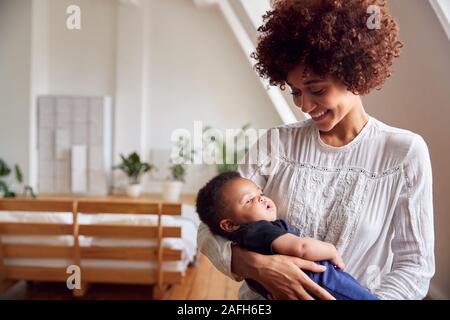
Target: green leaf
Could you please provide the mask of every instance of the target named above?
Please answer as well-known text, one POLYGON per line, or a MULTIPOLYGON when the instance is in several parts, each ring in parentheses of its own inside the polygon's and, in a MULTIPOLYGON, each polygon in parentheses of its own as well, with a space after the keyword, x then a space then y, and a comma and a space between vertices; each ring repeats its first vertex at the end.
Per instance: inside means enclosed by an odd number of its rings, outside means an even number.
POLYGON ((15 198, 16 196, 16 194, 14 192, 10 191, 6 192, 5 191, 4 197, 7 198, 15 198))
POLYGON ((135 164, 139 163, 141 162, 140 157, 135 151, 134 153, 132 153, 129 157, 130 162, 134 163, 135 164))
POLYGON ((2 159, 0 159, 0 177, 4 177, 9 175, 10 174, 11 170, 4 160, 2 159))
POLYGON ((185 166, 181 164, 175 164, 170 167, 170 169, 172 177, 173 180, 178 181, 185 182, 186 170, 185 166))
POLYGON ((130 179, 132 183, 138 183, 141 176, 147 172, 148 172, 156 168, 154 166, 148 163, 142 163, 139 155, 137 152, 133 152, 126 157, 125 155, 121 154, 120 155, 122 163, 113 167, 115 169, 119 169, 125 173, 130 179))
POLYGON ((19 183, 22 183, 23 181, 23 174, 19 166, 16 164, 14 168, 15 169, 15 173, 16 179, 19 183))

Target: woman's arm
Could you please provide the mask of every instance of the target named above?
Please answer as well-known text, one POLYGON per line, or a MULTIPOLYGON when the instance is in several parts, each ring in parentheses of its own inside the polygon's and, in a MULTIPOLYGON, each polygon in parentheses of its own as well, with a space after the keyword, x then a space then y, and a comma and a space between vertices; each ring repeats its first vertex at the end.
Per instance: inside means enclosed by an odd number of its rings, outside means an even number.
POLYGON ((293 256, 307 260, 312 261, 330 260, 333 264, 343 270, 345 266, 341 256, 336 249, 335 246, 330 243, 307 237, 299 237, 292 234, 288 233, 279 237, 272 242, 272 247, 277 253, 285 255, 293 256))
POLYGON ((435 267, 434 260, 434 238, 433 215, 432 184, 432 172, 428 150, 425 141, 418 135, 409 152, 404 164, 405 183, 393 216, 394 236, 391 247, 394 254, 391 272, 382 277, 378 288, 373 291, 382 299, 421 299, 426 296, 430 280, 434 274, 435 267))

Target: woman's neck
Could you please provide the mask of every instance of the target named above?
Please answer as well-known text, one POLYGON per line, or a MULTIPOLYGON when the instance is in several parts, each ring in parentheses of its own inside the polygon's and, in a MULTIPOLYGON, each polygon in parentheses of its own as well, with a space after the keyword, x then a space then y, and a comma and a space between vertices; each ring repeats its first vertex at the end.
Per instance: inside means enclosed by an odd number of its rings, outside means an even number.
POLYGON ((356 137, 362 130, 367 123, 369 118, 368 114, 365 111, 360 98, 357 98, 355 104, 351 110, 331 131, 327 132, 320 132, 320 136, 323 142, 331 146, 338 147, 344 146, 346 145, 356 138, 356 137))

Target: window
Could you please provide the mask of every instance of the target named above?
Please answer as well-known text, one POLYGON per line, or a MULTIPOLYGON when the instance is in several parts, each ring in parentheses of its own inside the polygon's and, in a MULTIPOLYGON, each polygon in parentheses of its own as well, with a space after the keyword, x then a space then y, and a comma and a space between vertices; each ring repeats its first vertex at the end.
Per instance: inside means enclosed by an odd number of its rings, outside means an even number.
POLYGON ((450 1, 448 0, 430 0, 431 5, 435 11, 447 35, 449 40, 450 40, 450 1))

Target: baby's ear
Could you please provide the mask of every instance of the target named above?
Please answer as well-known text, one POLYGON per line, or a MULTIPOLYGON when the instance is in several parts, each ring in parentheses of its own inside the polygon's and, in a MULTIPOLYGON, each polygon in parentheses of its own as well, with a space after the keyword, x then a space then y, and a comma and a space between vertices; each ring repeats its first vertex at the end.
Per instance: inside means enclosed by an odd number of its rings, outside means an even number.
POLYGON ((239 225, 235 223, 230 219, 224 219, 219 222, 220 229, 221 228, 223 231, 228 232, 232 232, 237 230, 238 228, 239 230, 239 225))

